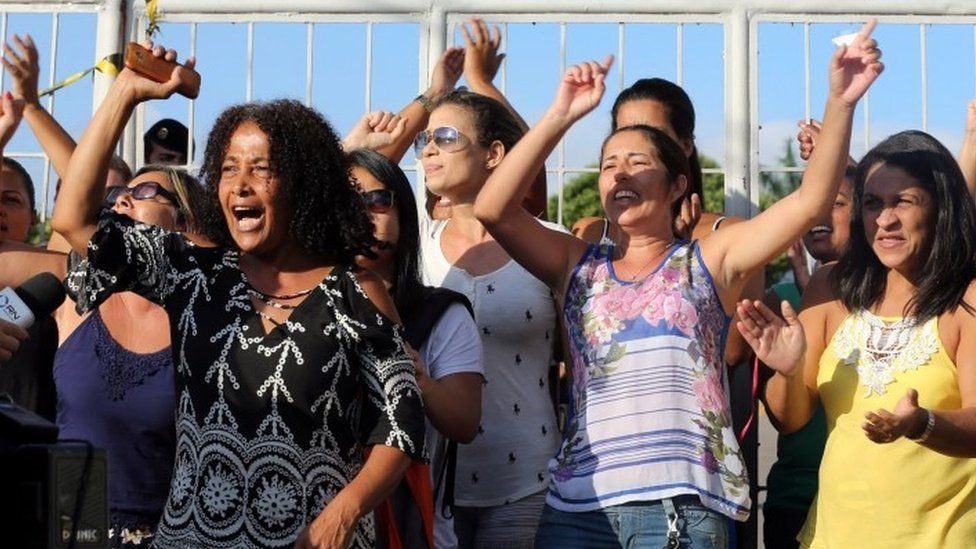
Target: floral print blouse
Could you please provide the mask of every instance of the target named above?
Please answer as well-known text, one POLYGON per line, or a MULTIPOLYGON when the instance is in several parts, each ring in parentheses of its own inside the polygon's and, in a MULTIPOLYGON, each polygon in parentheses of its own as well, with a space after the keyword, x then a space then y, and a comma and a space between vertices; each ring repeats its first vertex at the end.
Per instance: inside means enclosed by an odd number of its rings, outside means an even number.
POLYGON ((751 504, 746 470, 731 425, 722 354, 728 321, 696 242, 678 242, 656 270, 640 281, 628 282, 618 279, 613 269, 614 246, 591 245, 574 270, 567 292, 564 313, 570 341, 573 383, 570 415, 560 450, 550 464, 553 481, 546 503, 562 511, 586 511, 636 501, 652 501, 684 494, 698 495, 705 506, 738 520, 746 520, 751 504))
MULTIPOLYGON (((415 459, 423 457, 424 419, 418 390, 399 326, 376 310, 349 267, 336 266, 295 310, 286 322, 266 333, 248 295, 250 286, 238 266, 239 253, 235 250, 197 247, 178 234, 112 214, 104 217, 88 248, 88 258, 73 266, 67 284, 80 309, 90 310, 114 292, 132 290, 161 305, 169 312, 177 391, 175 468, 165 509, 153 543, 158 547, 291 547, 298 535, 358 472, 363 462, 363 446, 381 444, 396 447, 415 459)), ((353 543, 357 548, 374 546, 372 516, 360 521, 353 543)))

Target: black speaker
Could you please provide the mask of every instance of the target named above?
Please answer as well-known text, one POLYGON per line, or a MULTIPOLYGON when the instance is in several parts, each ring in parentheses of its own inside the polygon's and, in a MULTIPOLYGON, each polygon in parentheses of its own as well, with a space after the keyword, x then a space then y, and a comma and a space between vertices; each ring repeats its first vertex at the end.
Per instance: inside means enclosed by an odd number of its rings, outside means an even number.
POLYGON ((0 457, 0 498, 2 510, 0 514, 0 531, 6 532, 6 539, 13 538, 10 546, 31 549, 104 548, 108 542, 107 466, 105 452, 86 443, 63 442, 43 445, 24 444, 0 457), (73 528, 76 515, 78 519, 77 529, 73 528))

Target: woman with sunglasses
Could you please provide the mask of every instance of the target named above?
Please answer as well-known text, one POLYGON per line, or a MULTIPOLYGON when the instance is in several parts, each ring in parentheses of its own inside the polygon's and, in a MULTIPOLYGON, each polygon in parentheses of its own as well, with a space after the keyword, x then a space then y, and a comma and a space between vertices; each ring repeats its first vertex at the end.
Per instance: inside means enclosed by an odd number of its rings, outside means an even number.
MULTIPOLYGON (((550 370, 557 333, 555 302, 549 289, 510 258, 473 215, 473 202, 488 178, 525 131, 503 105, 494 99, 461 90, 446 95, 433 106, 427 129, 418 135, 414 147, 424 166, 427 188, 437 196, 446 197, 452 205, 450 219, 434 221, 421 236, 425 282, 460 292, 471 301, 484 348, 484 379, 481 420, 476 438, 469 444, 459 447, 455 491, 455 525, 460 547, 531 547, 549 480, 546 463, 556 450, 558 429, 550 393, 550 370)), ((558 225, 546 223, 547 227, 557 230, 558 225)))
POLYGON ((723 382, 722 341, 736 300, 750 274, 809 229, 834 198, 846 161, 855 105, 882 69, 875 42, 869 38, 873 22, 866 24, 851 46, 839 48, 832 58, 824 133, 799 189, 753 219, 719 230, 697 241, 678 240, 673 223, 690 177, 686 153, 665 132, 645 125, 619 127, 606 138, 601 150, 599 188, 606 215, 624 234, 615 244, 594 244, 539 226, 518 207, 520 193, 570 126, 597 106, 605 90, 604 80, 612 59, 573 66, 562 79, 551 108, 496 170, 478 197, 474 212, 514 257, 565 299, 563 314, 572 350, 572 408, 560 450, 551 463, 553 480, 536 543, 537 547, 586 547, 628 545, 726 547, 730 540, 728 519, 746 520, 750 509, 749 480, 732 430, 723 382))
MULTIPOLYGON (((52 222, 86 261, 71 272, 69 287, 84 308, 96 306, 115 292, 132 290, 161 305, 169 314, 177 392, 176 450, 171 489, 153 541, 156 547, 372 547, 374 538, 372 510, 396 485, 411 461, 423 455, 424 420, 419 392, 392 302, 378 277, 352 264, 356 255, 372 255, 373 228, 358 189, 349 183, 349 164, 331 127, 320 114, 294 100, 234 105, 219 115, 208 138, 201 171, 207 183, 207 213, 203 224, 217 246, 199 246, 194 237, 132 222, 115 214, 98 221, 100 181, 114 145, 135 107, 143 101, 168 97, 182 85, 193 60, 175 67, 168 81, 159 84, 124 68, 84 133, 70 162, 61 197, 73 206, 57 204, 52 222), (364 461, 364 446, 372 449, 364 461)), ((150 54, 173 61, 177 55, 158 46, 150 54)))
MULTIPOLYGON (((163 308, 134 293, 123 292, 112 295, 89 314, 66 336, 55 357, 54 377, 58 395, 57 421, 60 438, 86 440, 107 450, 109 469, 110 546, 133 546, 151 542, 165 503, 173 470, 176 447, 174 416, 177 405, 168 316, 163 308)), ((205 197, 201 185, 183 170, 165 166, 148 166, 139 170, 129 184, 108 187, 104 204, 106 208, 140 223, 176 231, 195 231, 205 197)))
POLYGON ((375 151, 356 150, 350 153, 353 177, 361 186, 374 223, 374 234, 378 243, 374 248, 376 258, 360 257, 358 263, 380 275, 391 294, 404 323, 407 341, 419 352, 420 359, 416 373, 428 417, 427 445, 431 454, 430 470, 435 502, 433 546, 442 549, 458 547, 451 516, 443 514, 446 479, 450 478, 449 441, 462 444, 469 443, 476 435, 481 414, 482 347, 477 326, 473 320, 469 302, 463 295, 446 289, 426 286, 421 282, 419 237, 420 231, 416 202, 409 181, 397 165, 375 151))
MULTIPOLYGON (((56 421, 61 439, 86 440, 107 451, 110 523, 108 544, 112 547, 135 546, 151 540, 166 499, 176 452, 174 420, 176 398, 168 316, 163 308, 132 292, 121 292, 110 297, 88 314, 81 315, 73 310, 75 304, 68 302, 55 313, 61 344, 54 357, 53 378, 56 395, 56 421)), ((173 230, 190 231, 200 223, 200 209, 205 200, 202 187, 182 169, 152 166, 142 168, 128 185, 109 185, 103 207, 139 222, 173 230)), ((4 265, 18 265, 21 273, 0 272, 0 280, 14 276, 22 277, 46 271, 65 276, 65 255, 36 249, 20 249, 1 253, 4 265)))
MULTIPOLYGON (((134 546, 151 540, 165 502, 174 463, 175 443, 174 417, 176 401, 167 314, 162 308, 134 293, 126 292, 113 295, 89 314, 79 314, 70 299, 54 313, 61 345, 54 357, 53 378, 56 395, 56 421, 61 439, 86 440, 108 452, 110 530, 108 542, 111 547, 134 546)), ((111 157, 105 179, 103 207, 141 222, 172 230, 191 231, 198 226, 205 197, 200 184, 183 170, 159 166, 145 166, 133 177, 127 165, 117 157, 111 157)), ((23 39, 13 36, 19 55, 8 44, 4 61, 14 81, 14 97, 25 102, 25 116, 60 177, 64 175, 76 143, 37 101, 37 52, 29 35, 23 39)), ((37 273, 47 271, 65 277, 65 255, 35 248, 4 246, 0 248, 0 285, 14 286, 37 273)), ((54 234, 48 250, 69 251, 58 233, 54 234)))

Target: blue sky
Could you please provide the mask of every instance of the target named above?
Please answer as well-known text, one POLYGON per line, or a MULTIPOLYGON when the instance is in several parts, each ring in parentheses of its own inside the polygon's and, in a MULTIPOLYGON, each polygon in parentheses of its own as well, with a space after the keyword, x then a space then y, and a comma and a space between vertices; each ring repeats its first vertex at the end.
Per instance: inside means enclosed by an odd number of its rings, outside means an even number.
MULTIPOLYGON (((765 165, 775 164, 804 114, 803 25, 767 22, 759 24, 759 77, 760 157, 765 165)), ((312 105, 324 112, 340 132, 344 132, 364 113, 366 92, 366 25, 358 23, 321 23, 314 26, 312 105)), ((948 24, 927 26, 928 98, 928 129, 955 151, 961 139, 966 102, 975 95, 973 26, 948 24)), ((875 34, 885 52, 886 72, 871 91, 871 143, 901 129, 922 127, 921 58, 918 25, 881 24, 875 34)), ((196 108, 196 155, 199 160, 212 121, 223 108, 246 99, 246 24, 208 23, 198 25, 197 57, 204 84, 196 108)), ((719 23, 683 25, 683 83, 695 103, 698 119, 696 134, 700 152, 724 162, 723 29, 719 23)), ((560 74, 559 24, 509 23, 505 39, 507 91, 512 102, 531 124, 542 114, 551 99, 560 74)), ((417 23, 374 23, 370 99, 372 109, 396 110, 417 94, 420 27, 417 23)), ((254 35, 253 98, 305 97, 306 25, 288 23, 256 23, 254 35)), ((626 24, 623 86, 645 75, 677 79, 677 27, 673 24, 626 24)), ((601 139, 608 129, 611 96, 620 90, 621 64, 616 64, 608 78, 609 92, 602 105, 570 131, 565 142, 566 167, 583 167, 595 161, 601 139)), ((95 14, 65 13, 60 16, 56 80, 93 64, 95 14)), ((618 49, 618 24, 576 23, 567 26, 567 62, 602 57, 618 49)), ((833 36, 856 29, 856 24, 812 24, 811 29, 811 109, 815 117, 822 110, 826 89, 826 66, 833 36)), ((74 137, 79 136, 91 113, 91 81, 87 79, 56 93, 55 115, 74 137)), ((32 33, 41 53, 42 88, 48 79, 52 19, 50 14, 9 14, 7 33, 32 33)), ((181 97, 149 105, 145 127, 164 116, 186 120, 189 103, 181 97)), ((187 53, 190 49, 189 24, 163 23, 160 41, 187 53)), ((25 125, 7 148, 8 154, 41 150, 25 125)), ((856 157, 864 153, 863 107, 857 117, 851 153, 856 157)), ((24 162, 40 185, 43 162, 29 159, 24 162)), ((550 189, 556 191, 556 178, 550 177, 550 189)))

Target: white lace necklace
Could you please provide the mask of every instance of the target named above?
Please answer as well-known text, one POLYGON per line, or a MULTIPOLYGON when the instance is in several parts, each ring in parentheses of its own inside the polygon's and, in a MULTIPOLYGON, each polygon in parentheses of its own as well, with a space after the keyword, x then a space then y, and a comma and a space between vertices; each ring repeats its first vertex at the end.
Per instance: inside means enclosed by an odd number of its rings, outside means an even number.
POLYGON ((888 385, 895 381, 895 374, 917 369, 928 361, 938 351, 939 345, 936 327, 937 317, 933 317, 924 323, 916 325, 913 318, 905 318, 889 323, 867 311, 859 311, 848 316, 838 328, 834 341, 834 351, 845 364, 856 367, 860 384, 866 388, 866 396, 886 394, 888 385))

